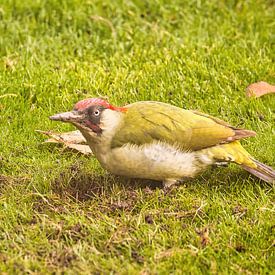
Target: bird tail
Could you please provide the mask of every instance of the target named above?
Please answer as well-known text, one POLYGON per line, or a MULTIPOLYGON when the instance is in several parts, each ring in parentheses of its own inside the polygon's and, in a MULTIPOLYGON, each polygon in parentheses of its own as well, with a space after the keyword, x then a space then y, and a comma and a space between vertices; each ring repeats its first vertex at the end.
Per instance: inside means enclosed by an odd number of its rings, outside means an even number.
POLYGON ((239 141, 233 141, 233 142, 212 147, 203 150, 202 151, 206 150, 208 155, 210 154, 215 161, 216 164, 222 163, 227 162, 225 163, 232 162, 238 164, 245 170, 268 183, 275 183, 275 170, 271 167, 260 162, 252 157, 242 146, 239 141))
POLYGON ((251 159, 256 165, 256 167, 251 167, 247 165, 243 164, 241 164, 241 167, 245 170, 259 178, 266 182, 271 183, 275 183, 275 170, 271 167, 260 162, 259 161, 252 158, 251 159))

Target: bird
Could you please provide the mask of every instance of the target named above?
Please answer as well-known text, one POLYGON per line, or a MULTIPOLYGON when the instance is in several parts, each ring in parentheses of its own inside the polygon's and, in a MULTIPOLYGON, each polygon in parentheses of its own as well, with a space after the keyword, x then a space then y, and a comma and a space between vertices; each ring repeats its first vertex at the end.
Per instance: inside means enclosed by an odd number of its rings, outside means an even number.
POLYGON ((72 111, 57 114, 49 117, 51 120, 71 123, 82 133, 93 153, 102 167, 113 174, 130 178, 138 178, 162 182, 165 188, 169 188, 175 184, 195 177, 210 167, 233 163, 237 164, 250 173, 268 183, 275 183, 275 169, 258 161, 249 154, 240 143, 241 139, 257 135, 254 131, 234 127, 222 120, 213 116, 193 110, 186 110, 170 104, 156 101, 140 101, 121 107, 114 106, 104 99, 100 98, 87 98, 76 103, 72 111))

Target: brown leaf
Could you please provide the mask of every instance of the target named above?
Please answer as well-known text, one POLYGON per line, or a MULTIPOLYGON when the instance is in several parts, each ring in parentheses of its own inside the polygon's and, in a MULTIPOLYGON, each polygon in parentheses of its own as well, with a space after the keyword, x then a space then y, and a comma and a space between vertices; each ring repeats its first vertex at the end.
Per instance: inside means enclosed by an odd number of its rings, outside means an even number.
POLYGON ((68 148, 75 150, 83 154, 92 154, 92 152, 85 139, 81 133, 80 131, 74 131, 62 133, 57 133, 50 131, 45 131, 37 130, 35 131, 46 135, 50 138, 45 141, 45 143, 59 143, 64 144, 65 147, 68 148))
POLYGON ((92 154, 92 152, 89 146, 88 145, 78 144, 72 144, 68 143, 64 145, 67 145, 65 146, 71 149, 75 150, 81 153, 86 155, 91 154, 92 154))
POLYGON ((69 132, 61 133, 56 133, 51 131, 47 131, 37 130, 35 131, 46 135, 50 137, 49 141, 47 140, 46 142, 58 142, 65 143, 63 142, 70 143, 78 144, 82 143, 87 144, 87 142, 79 130, 69 132))
POLYGON ((275 86, 270 84, 266 82, 260 81, 261 82, 254 83, 249 85, 246 89, 246 95, 249 97, 255 97, 257 98, 262 96, 266 94, 273 93, 275 93, 275 86))

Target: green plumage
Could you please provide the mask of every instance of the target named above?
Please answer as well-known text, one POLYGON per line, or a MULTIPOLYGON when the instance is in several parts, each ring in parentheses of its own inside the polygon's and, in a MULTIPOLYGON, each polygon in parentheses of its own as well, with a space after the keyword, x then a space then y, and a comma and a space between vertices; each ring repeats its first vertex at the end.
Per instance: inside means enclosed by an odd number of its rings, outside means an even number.
POLYGON ((114 174, 131 177, 162 180, 166 187, 184 178, 192 178, 212 165, 234 162, 241 165, 244 169, 267 182, 275 182, 275 171, 270 167, 254 159, 241 145, 238 140, 255 135, 254 131, 235 128, 220 119, 195 111, 188 111, 165 103, 148 101, 144 102, 138 102, 122 107, 116 107, 101 99, 93 98, 78 102, 75 106, 74 111, 55 115, 50 119, 71 122, 79 128, 97 158, 103 167, 114 174))
POLYGON ((219 144, 226 143, 230 140, 238 139, 239 134, 236 134, 235 128, 223 121, 195 111, 189 111, 167 104, 159 102, 153 102, 148 101, 144 102, 139 102, 125 106, 128 110, 124 115, 123 123, 118 130, 112 141, 112 148, 120 147, 128 143, 139 145, 150 143, 154 141, 162 141, 172 145, 177 145, 184 149, 193 151, 219 144))

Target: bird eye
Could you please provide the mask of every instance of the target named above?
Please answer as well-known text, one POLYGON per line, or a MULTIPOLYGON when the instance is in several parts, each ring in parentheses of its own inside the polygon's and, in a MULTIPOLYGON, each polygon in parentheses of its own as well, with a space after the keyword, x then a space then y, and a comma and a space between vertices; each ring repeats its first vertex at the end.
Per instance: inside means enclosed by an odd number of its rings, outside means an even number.
POLYGON ((97 116, 99 116, 100 112, 101 111, 97 110, 95 112, 94 110, 94 115, 97 116))

